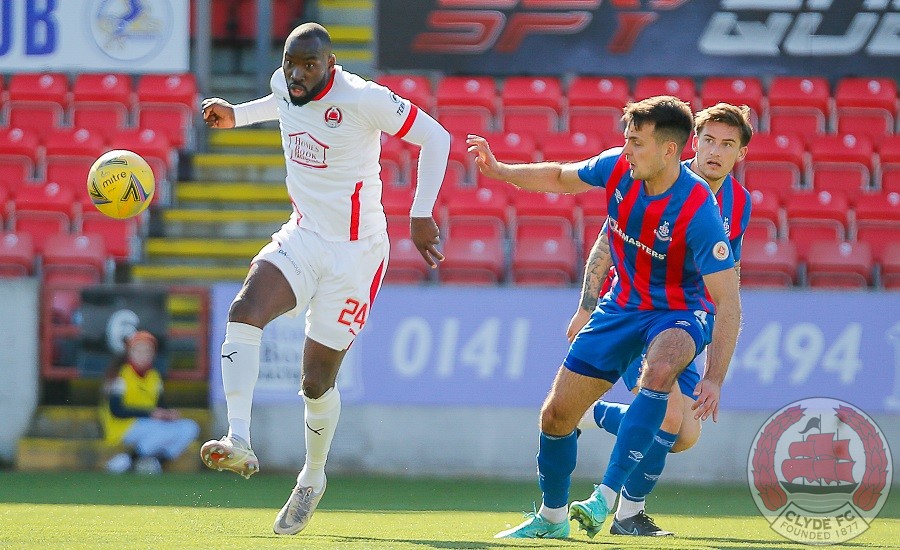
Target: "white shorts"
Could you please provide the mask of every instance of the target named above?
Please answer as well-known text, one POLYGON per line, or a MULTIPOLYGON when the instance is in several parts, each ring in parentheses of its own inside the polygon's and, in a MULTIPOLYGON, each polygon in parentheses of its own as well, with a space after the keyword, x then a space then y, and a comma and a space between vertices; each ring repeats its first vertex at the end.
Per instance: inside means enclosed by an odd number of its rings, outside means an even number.
POLYGON ((389 242, 386 231, 354 241, 327 241, 315 232, 299 227, 293 219, 272 236, 272 242, 261 249, 251 262, 265 260, 278 267, 289 283, 296 297, 296 307, 285 314, 295 317, 308 307, 306 319, 306 336, 336 351, 348 348, 365 324, 387 268, 389 252, 389 242))

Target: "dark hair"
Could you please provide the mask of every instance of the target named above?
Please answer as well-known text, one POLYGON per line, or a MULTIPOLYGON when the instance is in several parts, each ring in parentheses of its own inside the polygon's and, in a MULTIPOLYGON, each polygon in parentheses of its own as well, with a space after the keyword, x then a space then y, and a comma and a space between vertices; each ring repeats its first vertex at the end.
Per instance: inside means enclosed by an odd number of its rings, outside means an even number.
POLYGON ((752 138, 753 130, 750 120, 750 109, 747 105, 737 106, 726 103, 717 103, 717 104, 702 110, 695 115, 695 132, 698 136, 708 122, 719 122, 738 129, 741 136, 741 147, 747 146, 752 138))
POLYGON ((627 128, 633 124, 636 129, 640 129, 645 123, 654 123, 654 135, 658 141, 675 141, 679 154, 686 144, 694 125, 693 114, 689 105, 683 101, 673 96, 655 96, 636 102, 630 102, 624 109, 622 120, 627 128))
POLYGON ((287 41, 289 42, 296 39, 318 39, 322 45, 326 49, 330 52, 332 44, 331 38, 329 32, 320 24, 312 22, 307 22, 296 27, 289 35, 287 41))

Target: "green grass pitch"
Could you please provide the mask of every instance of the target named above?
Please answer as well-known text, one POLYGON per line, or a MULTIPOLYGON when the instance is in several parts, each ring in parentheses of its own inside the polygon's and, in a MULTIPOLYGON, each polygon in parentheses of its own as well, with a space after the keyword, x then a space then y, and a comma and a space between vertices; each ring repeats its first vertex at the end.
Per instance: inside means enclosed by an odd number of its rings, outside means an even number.
MULTIPOLYGON (((248 481, 222 473, 168 474, 160 477, 112 476, 95 473, 28 473, 0 472, 0 548, 121 549, 265 549, 269 548, 340 549, 473 549, 540 548, 718 548, 737 549, 810 548, 784 539, 770 529, 753 504, 746 486, 693 487, 669 484, 659 487, 650 498, 648 509, 660 525, 676 532, 678 537, 661 539, 615 537, 604 531, 592 541, 574 529, 570 540, 494 540, 493 533, 518 523, 540 495, 536 483, 458 479, 447 480, 333 476, 318 512, 307 530, 294 537, 275 536, 270 529, 274 518, 293 485, 293 476, 261 474, 248 481)), ((893 495, 867 532, 839 548, 900 548, 900 505, 893 495)), ((572 497, 588 496, 591 484, 580 482, 573 486, 572 497)))

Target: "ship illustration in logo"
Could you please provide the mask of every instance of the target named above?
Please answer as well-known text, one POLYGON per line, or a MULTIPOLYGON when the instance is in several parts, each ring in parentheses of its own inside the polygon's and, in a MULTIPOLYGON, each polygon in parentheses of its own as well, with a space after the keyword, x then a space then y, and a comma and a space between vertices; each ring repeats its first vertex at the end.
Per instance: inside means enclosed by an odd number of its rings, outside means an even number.
MULTIPOLYGON (((785 480, 780 482, 785 491, 789 493, 826 494, 843 493, 852 494, 858 485, 853 476, 853 468, 855 463, 850 454, 850 439, 835 439, 837 434, 833 432, 806 435, 803 440, 790 443, 788 449, 789 457, 781 463, 781 472, 785 480)), ((811 418, 805 431, 817 427, 821 433, 821 419, 811 418)))

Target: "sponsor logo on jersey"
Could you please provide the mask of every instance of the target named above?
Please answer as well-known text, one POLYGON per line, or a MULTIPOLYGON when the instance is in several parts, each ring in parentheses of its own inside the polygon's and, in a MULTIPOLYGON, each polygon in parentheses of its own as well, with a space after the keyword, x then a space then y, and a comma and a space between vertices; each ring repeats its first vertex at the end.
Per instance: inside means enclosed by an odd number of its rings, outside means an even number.
POLYGON ((724 217, 723 220, 724 228, 726 235, 730 235, 731 233, 731 229, 730 222, 728 217, 724 217))
POLYGON ((396 95, 392 90, 390 93, 390 97, 393 102, 396 103, 400 103, 401 101, 400 97, 396 95))
POLYGON ((618 203, 619 203, 623 200, 623 196, 620 190, 618 189, 617 188, 614 195, 617 202, 618 203))
POLYGON ((668 221, 664 221, 655 231, 656 236, 660 241, 667 242, 671 240, 670 230, 670 226, 668 221))
POLYGON ((340 109, 334 106, 330 106, 324 113, 324 121, 326 126, 330 128, 337 128, 341 123, 343 119, 343 115, 340 109))
POLYGON ((719 241, 713 246, 712 253, 714 257, 718 260, 724 260, 728 258, 730 254, 730 250, 727 243, 723 241, 719 241))
POLYGON ((289 147, 290 159, 294 162, 301 165, 313 168, 327 168, 326 155, 329 146, 318 140, 307 132, 302 132, 289 135, 289 147))
POLYGON ((628 235, 619 225, 617 220, 611 217, 609 218, 609 226, 613 233, 617 235, 623 239, 623 241, 634 246, 648 254, 653 258, 660 260, 664 260, 667 255, 656 251, 639 240, 628 235))

